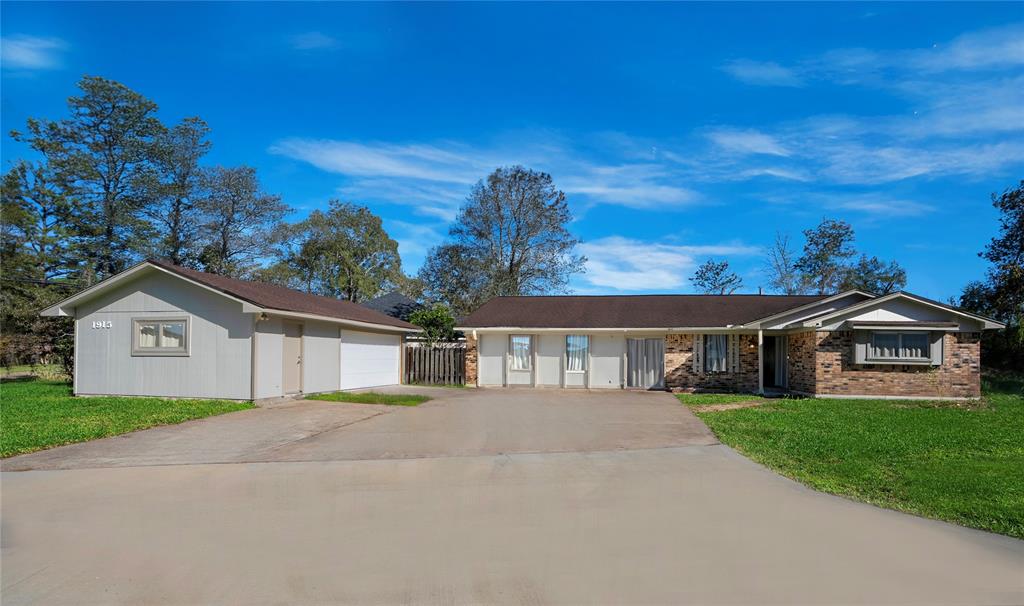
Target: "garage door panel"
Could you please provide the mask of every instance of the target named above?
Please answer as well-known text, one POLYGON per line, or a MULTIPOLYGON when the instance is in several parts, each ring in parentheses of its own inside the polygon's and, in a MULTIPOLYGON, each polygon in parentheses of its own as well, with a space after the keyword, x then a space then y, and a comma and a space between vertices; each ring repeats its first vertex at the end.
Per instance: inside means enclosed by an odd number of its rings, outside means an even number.
POLYGON ((341 389, 350 389, 398 384, 400 380, 400 360, 401 336, 355 331, 341 330, 341 389))

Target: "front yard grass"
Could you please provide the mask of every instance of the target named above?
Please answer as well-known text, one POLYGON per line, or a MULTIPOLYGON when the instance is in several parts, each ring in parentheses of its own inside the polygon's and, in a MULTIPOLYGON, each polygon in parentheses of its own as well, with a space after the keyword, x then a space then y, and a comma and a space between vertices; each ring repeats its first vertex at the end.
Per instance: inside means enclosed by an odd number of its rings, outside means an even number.
POLYGON ((251 408, 252 404, 245 402, 214 400, 177 400, 173 399, 124 397, 72 397, 70 384, 64 382, 29 379, 3 382, 0 386, 0 457, 7 457, 61 445, 106 437, 161 425, 174 424, 190 420, 251 408))
POLYGON ((675 396, 683 403, 689 406, 700 406, 730 404, 745 402, 760 401, 766 400, 757 394, 728 394, 706 393, 680 393, 675 396))
POLYGON ((757 407, 717 412, 696 412, 721 440, 752 459, 813 488, 881 506, 1024 539, 1024 375, 983 381, 984 399, 979 403, 875 400, 776 399, 757 407))
POLYGON ((386 394, 374 392, 332 392, 328 393, 306 395, 306 400, 317 400, 335 402, 345 402, 371 404, 379 404, 405 406, 416 406, 431 399, 427 396, 412 394, 386 394))

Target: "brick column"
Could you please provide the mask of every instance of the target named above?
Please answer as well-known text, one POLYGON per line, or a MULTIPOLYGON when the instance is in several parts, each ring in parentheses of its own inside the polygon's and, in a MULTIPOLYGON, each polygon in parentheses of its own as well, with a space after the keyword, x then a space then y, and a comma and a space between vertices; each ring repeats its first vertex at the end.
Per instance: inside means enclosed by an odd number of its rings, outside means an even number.
POLYGON ((477 339, 470 335, 466 335, 466 359, 465 363, 466 381, 466 386, 477 386, 478 361, 478 346, 477 339))

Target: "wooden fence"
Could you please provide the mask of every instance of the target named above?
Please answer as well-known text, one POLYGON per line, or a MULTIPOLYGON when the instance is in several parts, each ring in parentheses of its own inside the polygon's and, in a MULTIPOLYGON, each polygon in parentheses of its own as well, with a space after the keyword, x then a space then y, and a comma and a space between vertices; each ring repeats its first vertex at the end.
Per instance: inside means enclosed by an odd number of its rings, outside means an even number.
POLYGON ((432 346, 422 343, 406 343, 404 374, 404 382, 408 384, 461 385, 465 383, 466 348, 464 343, 438 343, 432 346))

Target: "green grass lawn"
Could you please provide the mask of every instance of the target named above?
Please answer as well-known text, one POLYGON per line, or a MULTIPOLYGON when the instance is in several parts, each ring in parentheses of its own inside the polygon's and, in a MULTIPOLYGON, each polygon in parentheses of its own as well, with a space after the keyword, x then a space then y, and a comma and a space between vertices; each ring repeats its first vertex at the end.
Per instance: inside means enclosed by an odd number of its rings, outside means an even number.
POLYGON ((1024 376, 984 380, 985 399, 980 403, 818 399, 778 399, 757 407, 727 411, 696 413, 724 442, 756 461, 816 489, 907 512, 1024 539, 1024 376))
POLYGON ((412 394, 385 394, 373 392, 363 392, 359 393, 347 392, 332 392, 330 393, 313 394, 306 396, 306 400, 316 400, 336 402, 345 402, 371 404, 380 404, 406 406, 416 406, 431 399, 427 396, 412 394))
POLYGON ((43 380, 16 380, 0 383, 0 456, 6 457, 71 443, 85 441, 168 424, 251 408, 252 403, 211 400, 174 400, 155 398, 100 397, 72 397, 69 383, 43 380))
POLYGON ((676 397, 683 403, 690 406, 701 406, 708 405, 729 404, 753 401, 760 401, 765 399, 757 395, 753 394, 726 394, 704 393, 697 393, 695 394, 676 394, 676 397))

